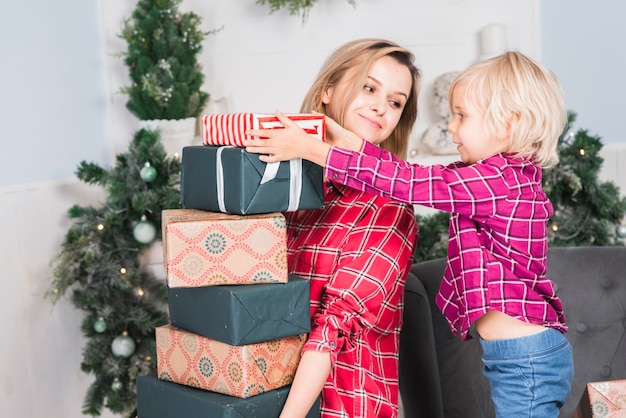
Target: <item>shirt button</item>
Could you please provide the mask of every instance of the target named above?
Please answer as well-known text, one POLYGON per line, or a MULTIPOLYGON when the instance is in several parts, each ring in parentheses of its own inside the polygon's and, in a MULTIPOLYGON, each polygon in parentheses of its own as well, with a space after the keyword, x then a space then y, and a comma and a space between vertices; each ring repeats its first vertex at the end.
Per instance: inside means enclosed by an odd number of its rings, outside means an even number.
POLYGON ((338 174, 336 173, 335 172, 332 176, 334 180, 337 180, 338 178, 338 174))
POLYGON ((334 349, 336 347, 336 343, 334 342, 330 342, 330 347, 334 349))

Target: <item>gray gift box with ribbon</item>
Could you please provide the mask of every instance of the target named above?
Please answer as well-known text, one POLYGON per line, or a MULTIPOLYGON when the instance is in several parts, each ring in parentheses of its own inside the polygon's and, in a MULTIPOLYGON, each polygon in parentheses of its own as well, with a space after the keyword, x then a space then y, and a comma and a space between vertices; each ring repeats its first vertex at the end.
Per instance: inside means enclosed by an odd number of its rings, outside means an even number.
POLYGON ((181 203, 184 208, 196 209, 241 215, 293 211, 303 209, 319 209, 323 207, 324 200, 323 191, 323 167, 305 160, 296 159, 277 163, 265 163, 259 160, 259 155, 247 152, 242 147, 201 145, 184 147, 182 152, 181 191, 181 203))

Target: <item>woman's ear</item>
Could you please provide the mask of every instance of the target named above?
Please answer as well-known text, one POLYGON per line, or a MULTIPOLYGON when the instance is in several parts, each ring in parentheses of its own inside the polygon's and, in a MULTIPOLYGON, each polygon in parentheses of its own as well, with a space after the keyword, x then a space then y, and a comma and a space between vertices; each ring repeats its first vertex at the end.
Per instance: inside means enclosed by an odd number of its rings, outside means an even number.
POLYGON ((324 92, 322 96, 322 103, 326 105, 328 105, 330 102, 333 92, 333 87, 328 87, 324 92))

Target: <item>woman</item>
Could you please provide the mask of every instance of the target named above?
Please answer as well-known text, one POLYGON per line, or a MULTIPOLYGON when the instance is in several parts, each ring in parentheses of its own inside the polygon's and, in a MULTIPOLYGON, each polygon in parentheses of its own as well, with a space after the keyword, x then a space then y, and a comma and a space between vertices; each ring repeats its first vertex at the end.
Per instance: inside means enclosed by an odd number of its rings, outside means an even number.
MULTIPOLYGON (((310 280, 312 329, 281 417, 286 418, 304 417, 321 393, 321 417, 369 418, 394 417, 398 416, 398 370, 399 336, 402 323, 404 284, 411 265, 417 238, 417 227, 411 206, 397 203, 325 180, 325 204, 323 209, 286 213, 288 229, 288 259, 290 273, 310 280)), ((417 117, 417 98, 422 75, 413 63, 414 58, 411 52, 390 41, 379 39, 361 39, 344 44, 329 57, 305 98, 301 109, 302 113, 319 112, 327 115, 372 144, 388 150, 401 159, 406 157, 409 136, 417 117)))

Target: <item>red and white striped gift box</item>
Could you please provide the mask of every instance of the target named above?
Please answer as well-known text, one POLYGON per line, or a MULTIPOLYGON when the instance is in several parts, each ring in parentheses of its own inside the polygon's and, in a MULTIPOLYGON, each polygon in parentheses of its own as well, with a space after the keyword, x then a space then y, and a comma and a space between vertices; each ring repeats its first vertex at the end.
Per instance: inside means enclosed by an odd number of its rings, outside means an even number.
MULTIPOLYGON (((258 137, 249 136, 244 133, 249 129, 280 129, 284 127, 275 115, 267 114, 245 113, 232 113, 230 114, 206 114, 202 116, 202 136, 204 145, 222 146, 227 145, 243 147, 243 139, 258 139, 258 137)), ((325 120, 323 115, 303 114, 288 114, 285 115, 295 122, 309 134, 321 140, 325 140, 325 120)))

